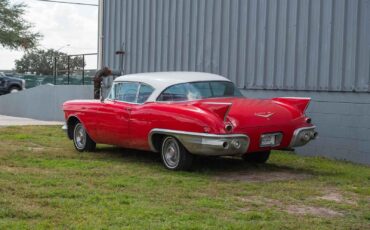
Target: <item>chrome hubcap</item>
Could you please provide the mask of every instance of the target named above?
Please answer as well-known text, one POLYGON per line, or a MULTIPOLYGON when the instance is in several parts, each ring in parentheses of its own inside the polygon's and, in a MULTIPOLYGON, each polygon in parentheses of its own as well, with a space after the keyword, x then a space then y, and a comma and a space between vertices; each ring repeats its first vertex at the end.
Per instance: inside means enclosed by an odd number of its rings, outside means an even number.
POLYGON ((180 159, 180 151, 179 146, 177 142, 174 138, 170 137, 164 141, 164 142, 162 150, 163 158, 165 163, 167 167, 171 168, 175 168, 178 164, 180 159))
POLYGON ((15 93, 19 91, 18 89, 13 89, 9 92, 11 93, 15 93))
POLYGON ((85 147, 86 143, 86 132, 84 128, 81 124, 77 124, 74 131, 74 141, 78 149, 83 149, 85 147))

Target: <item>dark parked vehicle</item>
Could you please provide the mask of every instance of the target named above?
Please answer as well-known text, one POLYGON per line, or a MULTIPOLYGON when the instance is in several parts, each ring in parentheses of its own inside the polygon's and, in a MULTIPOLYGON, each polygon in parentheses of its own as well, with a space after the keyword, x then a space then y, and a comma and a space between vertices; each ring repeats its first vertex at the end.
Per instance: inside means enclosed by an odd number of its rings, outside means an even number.
POLYGON ((19 78, 11 77, 6 76, 4 73, 0 72, 0 95, 4 94, 17 92, 25 89, 25 80, 19 78))

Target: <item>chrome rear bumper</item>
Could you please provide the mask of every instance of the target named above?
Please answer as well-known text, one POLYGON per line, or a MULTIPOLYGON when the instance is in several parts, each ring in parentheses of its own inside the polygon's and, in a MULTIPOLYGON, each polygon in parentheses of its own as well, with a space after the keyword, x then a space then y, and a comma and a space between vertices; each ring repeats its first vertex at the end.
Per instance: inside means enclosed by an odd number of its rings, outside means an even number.
POLYGON ((317 137, 318 133, 315 130, 316 126, 311 126, 313 127, 306 127, 297 129, 294 131, 292 139, 289 146, 290 148, 302 146, 306 144, 317 137))
POLYGON ((153 135, 157 134, 161 134, 175 137, 179 140, 190 153, 198 155, 218 156, 222 156, 241 155, 247 152, 249 146, 250 140, 248 136, 243 134, 229 134, 221 135, 204 133, 190 132, 178 131, 174 130, 162 129, 152 129, 148 137, 149 144, 152 151, 158 152, 160 150, 155 148, 153 141, 153 135))

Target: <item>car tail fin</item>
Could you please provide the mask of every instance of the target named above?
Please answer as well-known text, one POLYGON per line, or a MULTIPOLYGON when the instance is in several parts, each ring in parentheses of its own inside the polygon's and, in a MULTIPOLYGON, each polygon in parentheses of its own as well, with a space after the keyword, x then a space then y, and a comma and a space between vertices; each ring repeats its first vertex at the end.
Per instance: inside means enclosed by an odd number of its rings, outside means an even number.
POLYGON ((229 111, 232 105, 232 103, 213 102, 200 102, 202 103, 197 103, 196 106, 204 110, 211 112, 215 114, 221 119, 225 121, 229 111))
POLYGON ((282 103, 292 106, 296 107, 297 109, 303 113, 305 112, 311 100, 311 98, 297 97, 281 97, 277 98, 273 98, 272 100, 282 103))

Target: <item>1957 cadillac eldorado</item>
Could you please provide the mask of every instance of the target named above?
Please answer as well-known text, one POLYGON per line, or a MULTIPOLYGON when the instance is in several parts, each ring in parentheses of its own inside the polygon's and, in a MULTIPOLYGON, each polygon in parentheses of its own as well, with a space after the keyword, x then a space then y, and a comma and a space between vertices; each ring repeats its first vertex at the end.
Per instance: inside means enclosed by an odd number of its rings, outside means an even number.
POLYGON ((286 149, 305 145, 310 141, 315 138, 317 134, 310 118, 305 115, 305 111, 310 101, 309 98, 284 97, 269 99, 254 99, 244 97, 231 81, 221 76, 207 73, 189 72, 157 72, 121 76, 116 79, 107 98, 103 100, 76 100, 68 101, 63 104, 63 109, 65 113, 66 124, 63 128, 67 131, 68 137, 73 140, 75 148, 79 151, 93 151, 97 143, 101 143, 136 149, 160 152, 165 167, 172 170, 184 170, 189 169, 195 155, 222 156, 241 156, 243 159, 257 163, 263 163, 267 161, 272 149, 286 149))

